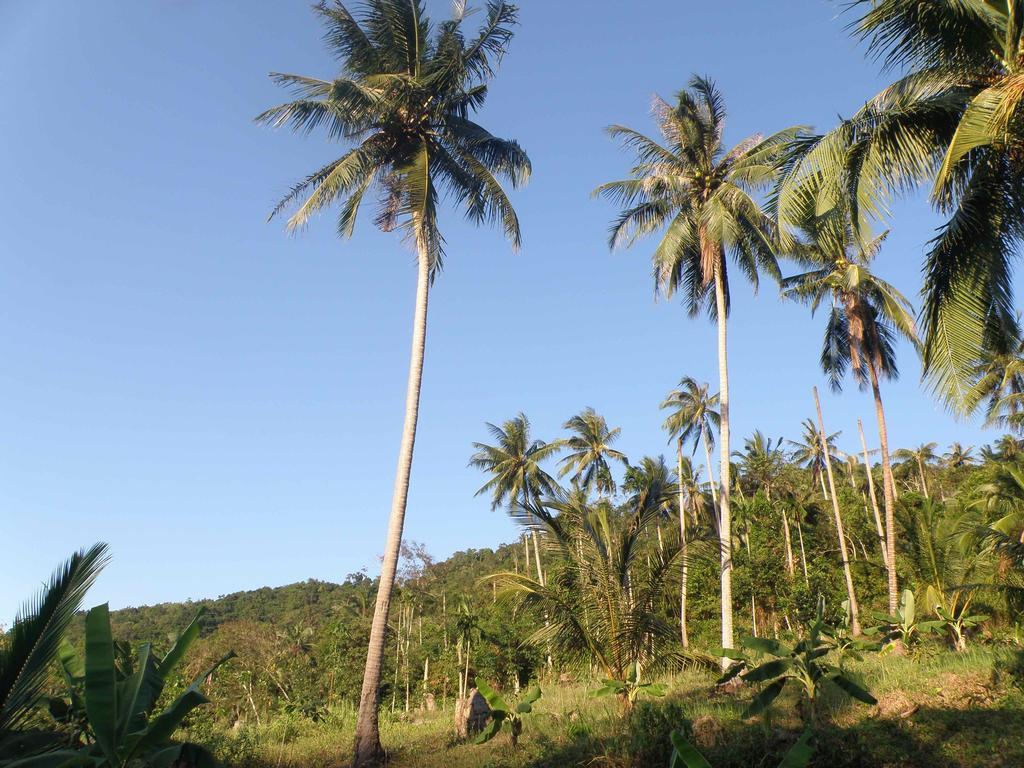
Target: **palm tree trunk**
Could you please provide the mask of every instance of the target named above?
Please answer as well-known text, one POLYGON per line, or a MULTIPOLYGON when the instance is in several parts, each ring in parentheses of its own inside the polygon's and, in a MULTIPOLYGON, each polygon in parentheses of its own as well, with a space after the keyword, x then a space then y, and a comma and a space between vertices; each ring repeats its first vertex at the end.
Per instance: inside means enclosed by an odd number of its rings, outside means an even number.
MULTIPOLYGON (((720 388, 719 398, 720 408, 720 522, 719 526, 721 566, 721 639, 723 648, 734 648, 732 589, 732 576, 733 566, 732 557, 730 487, 730 433, 729 388, 727 352, 727 313, 722 262, 716 258, 714 277, 718 335, 718 349, 720 388)), ((723 668, 727 668, 731 661, 723 657, 721 663, 723 668)))
POLYGON ((832 502, 840 548, 842 563, 848 596, 851 619, 851 631, 854 636, 859 636, 861 632, 858 607, 852 578, 844 529, 836 492, 831 460, 825 438, 825 432, 820 401, 816 386, 813 391, 816 406, 818 422, 832 502))
POLYGON ((688 540, 686 528, 686 507, 682 480, 683 464, 682 441, 680 438, 677 442, 677 470, 679 479, 678 488, 678 498, 681 544, 681 576, 680 599, 680 627, 681 641, 683 648, 688 648, 687 607, 688 572, 688 540))
POLYGON ((701 430, 701 438, 705 451, 708 476, 712 499, 713 511, 717 519, 719 514, 718 495, 713 472, 712 461, 709 443, 707 439, 705 428, 702 423, 701 430))
POLYGON ((809 587, 809 578, 804 541, 802 533, 802 521, 799 516, 797 517, 796 524, 801 555, 801 564, 803 573, 805 580, 805 586, 809 587))
POLYGON ((895 615, 899 605, 895 552, 895 485, 892 473, 888 443, 886 420, 880 390, 876 368, 873 360, 869 359, 867 363, 872 389, 878 426, 883 474, 883 498, 885 510, 885 526, 887 559, 888 607, 890 615, 895 615))
POLYGON ((534 553, 538 582, 541 586, 545 586, 544 574, 541 562, 538 544, 538 535, 536 530, 532 530, 532 536, 534 553))
POLYGON ((922 461, 919 455, 917 461, 920 475, 923 494, 926 499, 930 499, 923 461, 922 461))
POLYGON ((429 285, 429 262, 426 240, 417 226, 418 273, 404 422, 383 559, 369 641, 355 732, 353 768, 362 768, 377 762, 383 751, 380 743, 378 714, 380 699, 380 683, 383 664, 390 602, 400 552, 416 435, 425 346, 429 285))
POLYGON ((885 531, 877 501, 877 497, 868 455, 868 449, 861 420, 858 417, 858 427, 866 470, 870 501, 871 503, 882 555, 883 564, 888 568, 888 556, 885 531))
POLYGON ((786 550, 786 565, 788 574, 791 579, 795 576, 795 566, 790 527, 787 514, 784 508, 781 511, 782 516, 784 539, 786 550))

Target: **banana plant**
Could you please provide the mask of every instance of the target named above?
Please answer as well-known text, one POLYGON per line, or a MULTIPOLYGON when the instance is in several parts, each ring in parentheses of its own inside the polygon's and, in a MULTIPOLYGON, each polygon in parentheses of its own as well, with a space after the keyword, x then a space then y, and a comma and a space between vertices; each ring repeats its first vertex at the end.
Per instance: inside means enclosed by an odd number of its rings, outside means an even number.
POLYGON ((667 685, 659 683, 641 683, 640 665, 635 662, 628 667, 626 678, 622 680, 608 679, 603 680, 604 685, 592 693, 593 696, 606 696, 615 695, 620 697, 628 710, 632 708, 638 698, 642 695, 648 695, 656 697, 663 697, 667 690, 667 685))
POLYGON ((950 640, 955 650, 962 653, 967 650, 966 637, 967 631, 978 626, 990 618, 987 614, 968 615, 966 607, 962 608, 955 614, 947 610, 940 605, 936 605, 935 611, 949 635, 950 640))
POLYGON ((524 717, 532 713, 534 704, 541 698, 542 693, 539 687, 535 686, 528 690, 524 697, 513 708, 503 696, 492 688, 484 679, 477 677, 475 681, 478 690, 484 697, 490 709, 490 721, 476 739, 474 743, 484 743, 495 737, 506 725, 510 735, 510 743, 514 749, 523 730, 524 717))
POLYGON ((856 700, 868 704, 877 704, 876 699, 865 689, 851 679, 841 667, 826 661, 826 656, 839 649, 826 633, 823 601, 819 601, 816 619, 807 628, 804 639, 792 647, 770 638, 747 637, 741 642, 744 648, 753 652, 754 657, 732 649, 722 649, 722 655, 735 661, 720 680, 720 684, 737 677, 749 683, 766 683, 765 687, 755 696, 745 711, 746 718, 765 712, 788 685, 793 684, 800 689, 801 714, 808 725, 815 725, 818 717, 817 706, 820 690, 828 683, 856 700))
MULTIPOLYGON (((673 745, 673 752, 668 768, 712 768, 710 764, 698 750, 688 742, 681 731, 673 731, 670 738, 673 745)), ((778 768, 807 768, 813 753, 813 748, 810 743, 811 739, 811 730, 806 730, 797 741, 787 752, 778 768)))
POLYGON ((941 620, 920 620, 917 614, 915 596, 911 590, 905 589, 902 594, 900 604, 895 615, 889 615, 882 613, 876 613, 874 617, 882 623, 877 626, 865 629, 865 634, 869 636, 878 636, 886 643, 902 642, 905 646, 910 647, 918 643, 922 635, 940 631, 944 624, 941 620))
POLYGON ((155 714, 156 706, 169 676, 199 634, 200 611, 163 657, 156 655, 149 644, 141 645, 133 662, 118 659, 111 629, 108 605, 91 608, 86 617, 84 659, 80 659, 66 647, 61 656, 61 670, 68 688, 66 715, 81 726, 84 745, 78 749, 65 749, 1 763, 2 768, 71 768, 76 765, 91 768, 168 768, 173 765, 194 768, 212 768, 217 763, 206 750, 195 744, 173 744, 170 739, 184 719, 193 709, 208 702, 199 689, 204 680, 235 654, 229 653, 193 681, 191 685, 162 711, 155 714))

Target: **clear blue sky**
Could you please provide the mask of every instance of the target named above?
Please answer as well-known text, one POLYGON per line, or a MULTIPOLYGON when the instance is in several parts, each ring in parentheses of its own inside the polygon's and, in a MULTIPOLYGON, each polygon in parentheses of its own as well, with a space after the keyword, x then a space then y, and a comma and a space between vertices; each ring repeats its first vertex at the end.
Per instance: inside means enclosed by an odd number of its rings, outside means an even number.
MULTIPOLYGON (((340 151, 319 136, 304 138, 255 126, 251 117, 284 97, 266 78, 271 69, 331 78, 335 68, 307 2, 159 0, 46 3, 8 0, 0 4, 0 405, 0 622, 9 623, 18 604, 73 548, 109 540, 115 558, 89 597, 118 606, 209 596, 314 577, 335 580, 366 566, 375 574, 386 524, 403 405, 414 280, 412 254, 366 221, 353 241, 338 242, 328 216, 295 239, 265 215, 288 185, 340 151)), ((526 247, 516 256, 494 231, 474 231, 449 212, 442 217, 450 256, 433 293, 422 408, 406 533, 439 556, 512 538, 515 528, 473 493, 482 479, 466 466, 471 441, 485 438, 484 424, 526 411, 541 437, 554 437, 563 419, 591 404, 623 429, 622 448, 634 457, 666 450, 657 403, 684 373, 715 381, 714 333, 709 322, 689 320, 677 304, 653 303, 648 246, 610 255, 604 245, 611 207, 588 196, 594 186, 624 173, 628 160, 601 132, 612 121, 650 130, 650 95, 671 96, 696 71, 714 76, 729 99, 731 140, 801 122, 828 128, 838 113, 848 114, 885 81, 845 32, 835 4, 824 0, 642 3, 522 0, 522 24, 481 119, 493 131, 518 138, 533 157, 535 178, 516 196, 526 247)), ((767 283, 757 298, 738 286, 731 328, 735 436, 757 429, 793 438, 812 409, 822 322, 797 305, 781 305, 767 283)), ((994 435, 952 420, 920 389, 917 362, 903 349, 903 381, 886 389, 893 442, 988 442, 994 435)), ((922 202, 901 205, 878 269, 911 296, 919 290, 923 246, 936 222, 922 202)), ((844 396, 825 396, 827 426, 853 448, 859 415, 874 435, 869 399, 851 387, 844 396)), ((448 14, 448 3, 429 0, 434 14, 448 14)))

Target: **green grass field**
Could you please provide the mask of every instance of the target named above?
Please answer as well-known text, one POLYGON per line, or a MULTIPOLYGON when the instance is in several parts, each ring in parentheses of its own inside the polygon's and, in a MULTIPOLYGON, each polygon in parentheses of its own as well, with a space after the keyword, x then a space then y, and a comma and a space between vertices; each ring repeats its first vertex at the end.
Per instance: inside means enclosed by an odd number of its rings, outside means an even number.
MULTIPOLYGON (((803 729, 792 691, 782 696, 767 716, 743 720, 742 711, 755 691, 753 685, 734 693, 716 692, 713 674, 693 670, 674 677, 667 697, 641 701, 627 717, 613 699, 591 697, 592 684, 548 685, 515 751, 504 733, 485 745, 457 743, 450 707, 432 712, 382 716, 382 740, 389 753, 389 764, 402 768, 520 768, 548 766, 667 766, 670 755, 668 734, 681 727, 715 767, 774 766, 803 729)), ((923 768, 1024 766, 1024 693, 1020 653, 979 649, 963 654, 936 652, 917 658, 873 655, 849 666, 855 676, 866 684, 880 701, 877 707, 826 696, 813 765, 840 768, 859 766, 910 766, 923 768)), ((261 729, 248 729, 213 739, 224 759, 234 767, 314 768, 344 765, 350 749, 354 719, 350 713, 323 724, 283 719, 261 729)))

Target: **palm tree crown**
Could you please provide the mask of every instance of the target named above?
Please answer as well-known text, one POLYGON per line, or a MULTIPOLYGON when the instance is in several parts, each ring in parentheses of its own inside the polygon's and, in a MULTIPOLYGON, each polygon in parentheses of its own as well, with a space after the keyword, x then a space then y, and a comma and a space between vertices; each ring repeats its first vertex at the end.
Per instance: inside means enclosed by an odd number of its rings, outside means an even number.
POLYGON ((290 229, 302 228, 314 213, 340 201, 337 229, 341 236, 351 236, 365 195, 375 190, 378 204, 375 224, 385 232, 404 227, 427 249, 432 275, 441 266, 442 240, 436 218, 440 192, 447 192, 474 222, 498 222, 515 248, 521 240, 518 219, 498 179, 517 187, 530 176, 530 159, 515 141, 495 137, 471 118, 487 99, 487 82, 510 41, 518 10, 506 2, 489 2, 482 30, 467 39, 462 30, 465 11, 432 29, 421 0, 368 0, 358 20, 341 2, 318 4, 314 9, 324 23, 324 40, 342 64, 341 73, 331 81, 280 72, 270 75, 276 82, 294 90, 296 99, 263 112, 256 121, 305 133, 323 128, 331 139, 346 141, 352 148, 295 185, 271 213, 272 217, 301 201, 288 223, 290 229))
POLYGON ((710 394, 708 383, 700 384, 690 376, 681 379, 679 387, 670 392, 659 408, 671 411, 663 423, 663 428, 671 435, 670 439, 678 439, 685 443, 692 443, 694 453, 701 439, 707 440, 709 449, 714 446, 714 434, 720 423, 720 415, 717 410, 719 399, 718 393, 710 394))
POLYGON ((596 488, 599 493, 614 493, 617 487, 608 460, 615 460, 628 468, 628 460, 625 454, 611 447, 622 431, 619 427, 609 429, 605 419, 592 408, 587 408, 565 422, 564 427, 572 432, 571 436, 561 441, 559 445, 570 452, 560 460, 559 476, 571 475, 570 480, 584 489, 596 488))
POLYGON ((1020 182, 1024 161, 1020 148, 1020 101, 1024 91, 1024 51, 1019 0, 973 0, 930 2, 899 0, 854 0, 850 5, 864 11, 853 27, 887 68, 901 71, 901 77, 828 134, 808 140, 782 187, 780 219, 789 220, 791 204, 801 208, 808 196, 818 197, 820 191, 854 190, 857 224, 888 215, 890 197, 932 181, 932 201, 948 219, 928 245, 923 315, 925 366, 938 393, 954 407, 962 408, 973 366, 985 349, 1006 347, 1005 338, 1018 334, 1012 298, 1012 263, 1024 240, 1024 187, 1020 182))
POLYGON ((656 289, 670 296, 680 289, 691 315, 705 308, 714 315, 713 293, 708 289, 717 271, 724 276, 726 252, 732 253, 738 267, 756 287, 760 270, 777 279, 780 275, 775 255, 773 223, 751 195, 771 182, 788 144, 802 129, 788 129, 765 139, 754 135, 728 150, 721 144, 726 116, 723 98, 711 80, 694 76, 689 89, 679 92, 674 106, 656 97, 653 110, 664 144, 624 126, 612 126, 608 132, 636 153, 637 161, 629 179, 603 184, 595 191, 623 207, 611 228, 610 247, 633 245, 639 238, 664 230, 652 262, 656 289))
POLYGON ((559 451, 559 444, 531 438, 529 419, 521 413, 514 418, 505 422, 501 427, 488 422, 487 427, 497 445, 492 445, 476 442, 472 444, 476 451, 470 458, 469 465, 482 470, 490 475, 490 479, 477 491, 476 496, 490 491, 492 499, 492 509, 496 509, 506 503, 527 505, 552 492, 557 488, 557 482, 539 465, 559 451))
POLYGON ((824 216, 809 214, 801 227, 803 239, 793 244, 793 252, 812 269, 781 281, 783 296, 807 302, 814 313, 823 302, 830 306, 819 363, 833 390, 840 391, 845 373, 851 369, 858 383, 865 387, 873 376, 892 379, 898 376, 894 342, 899 335, 917 345, 917 339, 912 306, 899 290, 873 273, 870 267, 885 238, 884 234, 861 246, 862 233, 856 229, 849 212, 838 206, 824 216))

